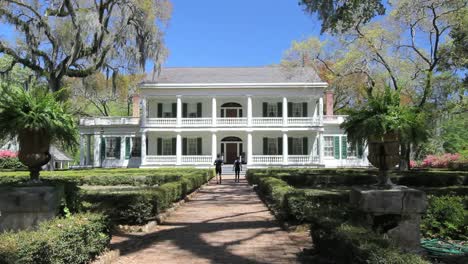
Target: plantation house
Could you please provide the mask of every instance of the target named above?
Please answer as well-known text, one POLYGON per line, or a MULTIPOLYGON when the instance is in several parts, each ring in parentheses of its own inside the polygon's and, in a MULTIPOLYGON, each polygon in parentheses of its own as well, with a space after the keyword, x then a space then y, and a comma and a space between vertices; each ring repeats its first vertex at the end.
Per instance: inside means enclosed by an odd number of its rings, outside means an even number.
POLYGON ((311 68, 298 68, 290 71, 279 67, 234 67, 232 68, 163 68, 159 75, 146 79, 140 86, 140 95, 133 98, 134 102, 133 117, 102 117, 84 118, 80 120, 81 151, 80 165, 94 167, 147 167, 170 166, 193 166, 204 167, 211 166, 217 155, 221 155, 227 164, 232 163, 238 155, 248 167, 284 166, 339 167, 367 166, 366 150, 359 146, 351 146, 339 126, 344 117, 333 115, 333 93, 323 93, 328 84, 323 82, 311 68), (323 96, 327 97, 326 115, 323 114, 323 96))

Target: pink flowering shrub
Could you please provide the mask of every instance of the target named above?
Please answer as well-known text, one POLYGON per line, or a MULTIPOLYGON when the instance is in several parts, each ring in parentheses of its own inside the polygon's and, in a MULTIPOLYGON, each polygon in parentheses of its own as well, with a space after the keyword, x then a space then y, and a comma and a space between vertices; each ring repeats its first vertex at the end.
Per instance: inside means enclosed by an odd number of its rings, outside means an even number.
POLYGON ((16 158, 18 154, 16 154, 18 153, 10 150, 0 150, 0 158, 16 158))
POLYGON ((458 153, 454 154, 447 153, 439 156, 435 155, 428 155, 422 162, 422 167, 431 168, 448 168, 450 163, 453 162, 458 161, 461 157, 462 156, 458 153))
POLYGON ((410 168, 417 168, 421 167, 421 162, 412 160, 410 160, 410 165, 409 163, 410 168))

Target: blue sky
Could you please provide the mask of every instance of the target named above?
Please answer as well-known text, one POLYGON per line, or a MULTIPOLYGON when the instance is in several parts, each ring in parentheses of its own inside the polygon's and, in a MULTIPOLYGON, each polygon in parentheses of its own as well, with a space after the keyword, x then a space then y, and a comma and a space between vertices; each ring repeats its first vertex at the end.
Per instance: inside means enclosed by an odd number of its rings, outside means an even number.
POLYGON ((305 38, 311 36, 319 36, 320 28, 320 21, 304 13, 296 0, 237 0, 233 1, 205 0, 198 1, 188 0, 172 0, 173 6, 172 18, 169 27, 166 32, 166 44, 171 52, 164 66, 183 66, 260 66, 279 62, 284 51, 289 48, 291 41, 305 38))

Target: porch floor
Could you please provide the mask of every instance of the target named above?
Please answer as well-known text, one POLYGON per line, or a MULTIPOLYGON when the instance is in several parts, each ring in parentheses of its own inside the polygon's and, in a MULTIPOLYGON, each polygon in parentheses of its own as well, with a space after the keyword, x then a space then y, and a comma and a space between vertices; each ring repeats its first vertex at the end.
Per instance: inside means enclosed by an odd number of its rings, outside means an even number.
POLYGON ((120 250, 121 256, 116 263, 237 263, 297 263, 296 255, 301 251, 299 246, 291 240, 287 232, 283 231, 268 210, 242 176, 240 183, 235 183, 232 172, 227 169, 222 184, 218 185, 214 179, 200 190, 192 199, 174 212, 163 225, 159 225, 147 234, 124 234, 120 236, 114 236, 112 240, 112 248, 120 250))

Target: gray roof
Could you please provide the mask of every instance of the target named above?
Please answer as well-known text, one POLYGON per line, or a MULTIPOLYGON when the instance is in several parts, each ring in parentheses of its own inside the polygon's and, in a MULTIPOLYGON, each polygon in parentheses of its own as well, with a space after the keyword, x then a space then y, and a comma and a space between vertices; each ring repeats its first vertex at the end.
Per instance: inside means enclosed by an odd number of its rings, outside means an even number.
POLYGON ((51 146, 49 150, 49 151, 52 156, 54 160, 59 161, 71 161, 73 160, 60 150, 56 147, 52 145, 51 146))
POLYGON ((144 83, 166 83, 170 84, 199 83, 306 83, 323 82, 311 67, 300 67, 289 69, 277 66, 266 66, 264 67, 174 67, 162 68, 159 75, 149 73, 144 83))

